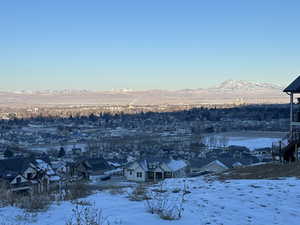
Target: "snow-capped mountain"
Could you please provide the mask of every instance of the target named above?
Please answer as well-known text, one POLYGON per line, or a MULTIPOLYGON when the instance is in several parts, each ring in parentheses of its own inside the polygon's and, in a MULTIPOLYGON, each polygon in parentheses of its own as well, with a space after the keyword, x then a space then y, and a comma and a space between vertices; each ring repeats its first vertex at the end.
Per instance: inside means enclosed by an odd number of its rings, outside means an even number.
POLYGON ((10 92, 0 91, 0 104, 12 106, 21 105, 45 105, 49 104, 53 105, 58 104, 70 105, 95 104, 110 104, 112 105, 117 104, 126 105, 130 104, 141 105, 148 104, 152 105, 167 104, 230 104, 235 103, 238 99, 242 99, 247 103, 251 104, 264 103, 286 103, 288 100, 287 96, 282 92, 283 88, 281 86, 268 83, 257 83, 248 81, 236 80, 228 80, 216 86, 209 88, 188 89, 176 90, 178 91, 155 89, 151 90, 137 91, 129 89, 102 91, 80 90, 67 89, 61 90, 24 91, 14 92, 10 92))
POLYGON ((26 90, 16 91, 12 92, 12 93, 20 95, 64 95, 81 94, 88 93, 93 92, 93 91, 82 89, 83 90, 72 89, 54 90, 48 89, 46 90, 37 90, 39 91, 26 90))
POLYGON ((230 90, 234 90, 241 89, 245 90, 266 89, 271 90, 269 89, 282 90, 283 88, 284 87, 275 84, 267 83, 260 83, 247 81, 241 80, 227 80, 218 85, 215 87, 219 89, 230 90))

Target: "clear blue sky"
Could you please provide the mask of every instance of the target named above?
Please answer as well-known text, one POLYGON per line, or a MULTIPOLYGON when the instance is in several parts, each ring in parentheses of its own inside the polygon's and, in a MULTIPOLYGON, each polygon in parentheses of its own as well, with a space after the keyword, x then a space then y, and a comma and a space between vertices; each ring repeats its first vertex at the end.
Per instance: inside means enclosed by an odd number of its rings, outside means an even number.
POLYGON ((44 1, 38 0, 1 1, 0 26, 1 30, 0 41, 0 73, 1 81, 0 90, 39 89, 60 89, 64 88, 106 90, 117 88, 150 89, 154 88, 173 89, 207 87, 229 79, 271 82, 286 85, 300 73, 300 1, 254 0, 249 1, 213 0, 209 1, 195 0, 150 0, 112 0, 108 1, 100 0, 75 1, 59 0, 44 1))

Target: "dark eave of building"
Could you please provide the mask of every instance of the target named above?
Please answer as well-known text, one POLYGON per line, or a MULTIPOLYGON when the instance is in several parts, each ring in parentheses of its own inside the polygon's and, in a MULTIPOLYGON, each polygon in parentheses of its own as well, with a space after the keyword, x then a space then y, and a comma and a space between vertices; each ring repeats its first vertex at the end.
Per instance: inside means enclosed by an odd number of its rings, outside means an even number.
POLYGON ((297 77, 299 78, 297 78, 287 87, 283 90, 283 92, 298 93, 300 93, 300 76, 297 77))

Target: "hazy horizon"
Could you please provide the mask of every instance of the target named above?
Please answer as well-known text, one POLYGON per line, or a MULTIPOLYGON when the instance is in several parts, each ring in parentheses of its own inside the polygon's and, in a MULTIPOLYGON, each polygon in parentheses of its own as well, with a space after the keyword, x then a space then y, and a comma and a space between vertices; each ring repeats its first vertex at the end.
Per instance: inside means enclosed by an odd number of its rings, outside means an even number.
POLYGON ((189 90, 204 89, 213 88, 218 86, 225 82, 229 81, 240 82, 247 82, 254 83, 275 85, 284 88, 284 84, 273 83, 269 82, 258 82, 246 80, 241 80, 227 79, 209 86, 201 86, 194 88, 185 87, 176 89, 158 88, 154 88, 144 89, 138 88, 124 87, 120 88, 104 89, 98 89, 78 88, 67 88, 69 87, 62 88, 52 89, 54 88, 34 89, 24 89, 26 88, 20 89, 13 89, 15 90, 4 89, 0 88, 0 91, 9 92, 19 92, 26 91, 30 92, 30 91, 34 92, 45 91, 62 91, 66 90, 79 91, 91 91, 95 92, 116 91, 147 91, 156 90, 175 91, 186 90, 191 89, 189 90))

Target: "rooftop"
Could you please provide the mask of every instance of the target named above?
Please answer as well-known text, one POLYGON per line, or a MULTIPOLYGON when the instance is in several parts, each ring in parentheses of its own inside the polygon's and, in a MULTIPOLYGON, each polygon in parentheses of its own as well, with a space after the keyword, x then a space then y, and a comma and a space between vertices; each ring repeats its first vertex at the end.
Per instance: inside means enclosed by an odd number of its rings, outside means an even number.
POLYGON ((287 87, 283 90, 284 92, 299 93, 300 93, 300 76, 297 77, 299 78, 297 78, 287 87))

